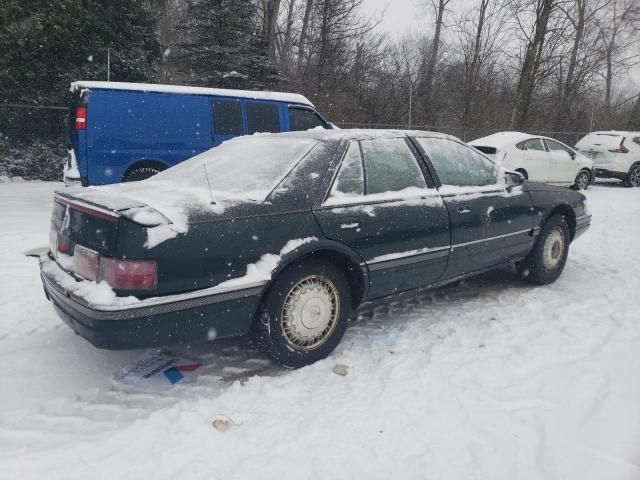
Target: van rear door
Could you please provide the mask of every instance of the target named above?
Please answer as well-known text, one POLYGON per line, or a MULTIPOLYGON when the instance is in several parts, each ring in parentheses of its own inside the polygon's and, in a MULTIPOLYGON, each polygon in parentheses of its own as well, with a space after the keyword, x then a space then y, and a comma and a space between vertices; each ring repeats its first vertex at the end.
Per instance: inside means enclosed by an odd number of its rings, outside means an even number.
POLYGON ((86 140, 86 131, 87 125, 86 121, 88 106, 89 91, 86 89, 75 88, 73 92, 71 103, 69 109, 68 142, 68 156, 63 171, 66 186, 77 185, 87 186, 86 140))

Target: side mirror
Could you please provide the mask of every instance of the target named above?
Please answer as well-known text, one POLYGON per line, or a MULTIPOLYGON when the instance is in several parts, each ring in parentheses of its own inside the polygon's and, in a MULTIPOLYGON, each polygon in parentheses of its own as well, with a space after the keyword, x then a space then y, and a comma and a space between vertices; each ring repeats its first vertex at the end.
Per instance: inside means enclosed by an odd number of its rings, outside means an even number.
POLYGON ((508 192, 510 192, 514 187, 519 186, 523 184, 525 180, 524 176, 518 172, 507 171, 505 174, 505 178, 508 192))
POLYGON ((572 151, 569 154, 572 160, 575 160, 576 158, 576 152, 572 151))

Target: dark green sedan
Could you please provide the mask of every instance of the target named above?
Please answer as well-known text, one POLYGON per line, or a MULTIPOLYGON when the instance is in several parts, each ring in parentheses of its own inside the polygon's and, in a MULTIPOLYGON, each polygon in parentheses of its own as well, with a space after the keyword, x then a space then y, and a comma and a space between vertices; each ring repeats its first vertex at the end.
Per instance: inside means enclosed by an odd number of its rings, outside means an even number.
POLYGON ((328 356, 342 338, 353 310, 363 302, 405 291, 441 285, 511 263, 533 284, 551 284, 563 270, 571 242, 587 229, 591 220, 582 193, 523 180, 519 174, 504 172, 478 151, 447 135, 414 131, 334 130, 279 134, 264 134, 237 138, 144 181, 93 188, 69 189, 55 193, 49 251, 39 262, 46 295, 67 325, 98 348, 129 349, 202 341, 250 333, 271 357, 285 366, 298 367, 328 356))

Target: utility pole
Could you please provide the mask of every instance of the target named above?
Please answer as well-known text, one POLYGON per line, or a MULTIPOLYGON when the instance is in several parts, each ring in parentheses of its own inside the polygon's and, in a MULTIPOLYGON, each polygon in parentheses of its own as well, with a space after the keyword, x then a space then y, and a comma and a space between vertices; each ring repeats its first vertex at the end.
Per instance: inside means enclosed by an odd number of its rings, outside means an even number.
POLYGON ((412 81, 410 78, 409 93, 409 130, 411 130, 412 126, 412 81))
POLYGON ((107 48, 107 82, 110 82, 110 48, 107 48))

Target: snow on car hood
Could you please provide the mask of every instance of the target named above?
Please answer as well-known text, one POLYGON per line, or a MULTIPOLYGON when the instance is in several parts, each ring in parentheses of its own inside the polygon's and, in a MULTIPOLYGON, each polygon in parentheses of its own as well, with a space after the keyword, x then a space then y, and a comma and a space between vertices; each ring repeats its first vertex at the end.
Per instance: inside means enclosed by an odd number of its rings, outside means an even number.
POLYGON ((508 145, 514 144, 529 138, 537 138, 532 135, 521 132, 499 132, 491 135, 479 138, 467 143, 472 146, 490 146, 499 148, 508 145))

